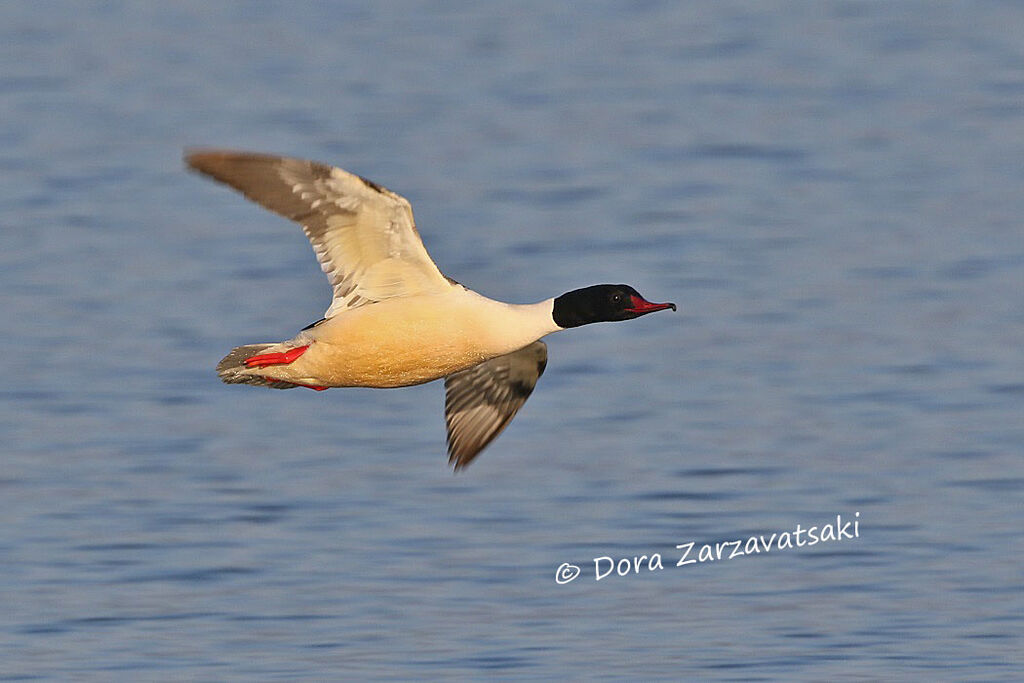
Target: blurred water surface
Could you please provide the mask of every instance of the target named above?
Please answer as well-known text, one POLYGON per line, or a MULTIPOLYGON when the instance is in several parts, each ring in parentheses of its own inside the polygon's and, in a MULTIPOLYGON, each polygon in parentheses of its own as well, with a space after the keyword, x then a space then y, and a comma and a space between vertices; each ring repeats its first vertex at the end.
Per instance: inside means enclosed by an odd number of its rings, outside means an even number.
POLYGON ((4 292, 0 565, 0 673, 4 679, 328 679, 349 676, 783 679, 936 678, 1018 680, 1024 676, 1021 518, 1024 484, 1024 8, 1013 2, 823 2, 444 3, 3 3, 0 13, 0 283, 4 292), (328 288, 299 229, 182 170, 181 149, 191 144, 295 154, 336 163, 395 189, 412 200, 424 241, 443 272, 489 296, 526 303, 596 282, 629 282, 654 300, 676 300, 681 312, 552 336, 547 374, 508 431, 466 472, 454 477, 444 464, 441 386, 388 391, 273 392, 218 384, 211 368, 232 345, 287 338, 327 308, 328 288), (858 514, 859 538, 679 567, 676 544, 727 542, 858 514), (661 553, 665 569, 595 580, 594 557, 629 558, 661 553), (582 567, 575 582, 555 583, 562 562, 582 567))

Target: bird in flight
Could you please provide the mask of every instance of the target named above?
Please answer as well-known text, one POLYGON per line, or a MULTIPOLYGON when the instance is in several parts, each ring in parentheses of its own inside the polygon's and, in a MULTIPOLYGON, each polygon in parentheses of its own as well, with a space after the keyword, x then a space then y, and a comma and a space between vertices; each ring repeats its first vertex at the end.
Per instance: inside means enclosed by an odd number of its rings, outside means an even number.
POLYGON ((677 310, 674 303, 650 303, 629 285, 600 284, 575 290, 534 304, 509 304, 484 297, 442 274, 429 256, 416 229, 409 201, 378 184, 336 167, 300 159, 246 152, 202 149, 185 153, 188 167, 235 189, 256 203, 301 225, 333 289, 333 299, 323 318, 284 342, 241 345, 226 355, 215 368, 222 381, 284 389, 304 387, 320 391, 336 387, 405 387, 445 378, 445 412, 449 461, 457 471, 467 465, 507 426, 533 390, 547 363, 547 347, 540 339, 550 333, 595 322, 627 320, 665 309, 677 310))

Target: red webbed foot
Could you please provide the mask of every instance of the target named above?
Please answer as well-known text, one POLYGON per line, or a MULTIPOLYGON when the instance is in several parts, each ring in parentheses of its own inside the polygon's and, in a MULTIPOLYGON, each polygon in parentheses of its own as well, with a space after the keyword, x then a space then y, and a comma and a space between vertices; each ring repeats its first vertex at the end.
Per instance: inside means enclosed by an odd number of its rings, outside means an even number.
POLYGON ((261 354, 255 355, 245 360, 245 365, 250 368, 257 367, 264 367, 272 365, 288 364, 294 361, 302 355, 310 346, 305 346, 297 347, 284 352, 280 352, 261 354))

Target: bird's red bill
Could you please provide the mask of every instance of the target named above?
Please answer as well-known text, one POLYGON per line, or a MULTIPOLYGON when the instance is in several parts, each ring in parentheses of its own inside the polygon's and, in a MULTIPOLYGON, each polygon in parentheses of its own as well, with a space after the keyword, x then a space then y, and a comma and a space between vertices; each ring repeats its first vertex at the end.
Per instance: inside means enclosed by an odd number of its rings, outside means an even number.
POLYGON ((676 305, 673 303, 656 303, 648 301, 639 296, 632 296, 631 301, 632 307, 625 310, 635 313, 647 313, 662 310, 670 309, 676 312, 676 305))

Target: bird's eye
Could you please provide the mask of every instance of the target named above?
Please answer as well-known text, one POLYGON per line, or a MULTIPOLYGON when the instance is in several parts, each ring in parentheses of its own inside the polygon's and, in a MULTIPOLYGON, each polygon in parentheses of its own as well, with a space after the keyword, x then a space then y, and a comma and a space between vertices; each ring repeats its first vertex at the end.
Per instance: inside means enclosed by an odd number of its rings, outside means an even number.
POLYGON ((612 294, 610 301, 614 304, 621 304, 623 300, 623 295, 618 292, 612 294))

